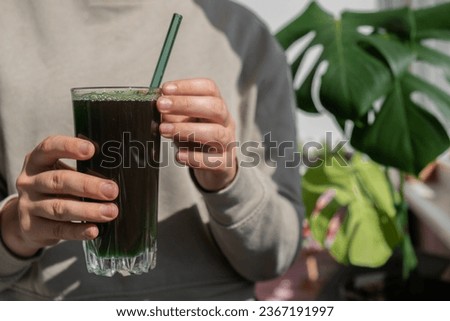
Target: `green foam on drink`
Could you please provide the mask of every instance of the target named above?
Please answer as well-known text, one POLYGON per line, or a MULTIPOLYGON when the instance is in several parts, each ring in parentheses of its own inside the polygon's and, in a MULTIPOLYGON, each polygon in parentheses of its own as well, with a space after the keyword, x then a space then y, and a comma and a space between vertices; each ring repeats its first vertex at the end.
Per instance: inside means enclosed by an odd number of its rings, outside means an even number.
POLYGON ((148 88, 136 89, 130 89, 126 88, 120 89, 119 88, 115 89, 100 89, 96 90, 91 88, 85 90, 81 89, 74 91, 72 99, 75 101, 151 101, 157 98, 158 90, 149 90, 148 88))

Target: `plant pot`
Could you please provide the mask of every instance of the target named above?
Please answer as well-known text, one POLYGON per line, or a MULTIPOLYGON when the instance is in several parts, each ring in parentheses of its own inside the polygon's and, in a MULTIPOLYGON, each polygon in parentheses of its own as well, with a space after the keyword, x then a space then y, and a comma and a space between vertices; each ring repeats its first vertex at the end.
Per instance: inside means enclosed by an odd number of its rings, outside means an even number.
POLYGON ((323 288, 318 298, 320 300, 379 300, 400 301, 411 300, 424 301, 431 300, 433 301, 450 300, 450 280, 448 275, 450 270, 450 259, 421 253, 417 253, 418 257, 418 266, 410 275, 406 280, 402 278, 402 268, 400 256, 396 254, 383 266, 379 268, 343 267, 338 270, 335 275, 330 278, 331 281, 323 288))

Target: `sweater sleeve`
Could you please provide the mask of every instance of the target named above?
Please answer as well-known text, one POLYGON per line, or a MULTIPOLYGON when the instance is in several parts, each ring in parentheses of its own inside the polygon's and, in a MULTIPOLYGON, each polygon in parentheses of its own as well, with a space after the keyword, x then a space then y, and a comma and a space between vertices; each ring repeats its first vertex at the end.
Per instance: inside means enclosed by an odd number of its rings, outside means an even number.
POLYGON ((222 251, 238 273, 252 281, 262 280, 275 277, 286 271, 298 253, 301 237, 303 210, 301 199, 301 181, 296 138, 295 103, 291 78, 284 52, 275 40, 261 23, 254 28, 247 27, 249 34, 246 47, 237 52, 243 60, 243 68, 239 82, 243 93, 237 121, 239 125, 239 168, 235 180, 225 189, 215 193, 201 191, 210 214, 212 233, 222 251))
POLYGON ((256 168, 240 168, 239 173, 232 185, 218 193, 209 193, 204 196, 212 217, 211 228, 216 240, 229 261, 238 272, 249 280, 256 281, 275 277, 283 273, 291 264, 297 253, 300 237, 300 217, 301 213, 299 204, 280 193, 272 180, 256 168))

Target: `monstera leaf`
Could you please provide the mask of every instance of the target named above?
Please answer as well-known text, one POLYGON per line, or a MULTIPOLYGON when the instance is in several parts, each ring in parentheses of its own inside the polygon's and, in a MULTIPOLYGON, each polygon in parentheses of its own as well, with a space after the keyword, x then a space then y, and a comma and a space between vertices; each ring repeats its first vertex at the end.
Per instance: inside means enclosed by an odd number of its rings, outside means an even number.
POLYGON ((365 159, 359 154, 355 154, 348 163, 339 162, 331 155, 326 156, 320 166, 308 169, 304 176, 303 183, 303 197, 312 234, 315 240, 328 248, 337 261, 341 263, 372 267, 380 266, 385 263, 402 239, 401 229, 397 226, 396 211, 394 204, 394 196, 391 191, 390 186, 380 165, 365 159), (327 239, 334 219, 340 215, 339 224, 331 241, 327 239), (319 200, 326 193, 333 192, 333 198, 318 208, 319 200))
POLYGON ((408 173, 417 174, 427 165, 447 149, 450 143, 447 132, 434 114, 430 113, 424 105, 412 99, 417 92, 429 99, 444 118, 450 118, 450 96, 446 93, 411 72, 411 64, 418 61, 437 66, 450 80, 450 57, 424 44, 424 40, 434 39, 450 40, 450 3, 415 11, 409 8, 381 11, 370 13, 344 12, 338 21, 313 1, 304 12, 276 34, 282 46, 287 50, 300 39, 311 33, 313 38, 300 51, 291 66, 294 77, 299 73, 312 48, 318 47, 322 49, 319 55, 296 92, 298 106, 306 112, 318 113, 322 106, 331 113, 341 127, 350 121, 353 125, 351 140, 353 147, 365 153, 381 164, 394 167, 408 173), (318 84, 318 99, 314 99, 316 84, 318 84), (327 70, 321 75, 322 65, 327 70), (377 103, 382 105, 377 109, 377 103))

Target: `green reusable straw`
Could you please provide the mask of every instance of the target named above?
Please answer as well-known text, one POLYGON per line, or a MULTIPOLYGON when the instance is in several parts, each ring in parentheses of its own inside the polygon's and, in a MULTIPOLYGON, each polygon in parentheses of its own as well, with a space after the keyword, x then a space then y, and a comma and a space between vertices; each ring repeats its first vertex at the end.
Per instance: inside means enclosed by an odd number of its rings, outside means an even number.
POLYGON ((174 13, 161 51, 150 85, 150 88, 158 88, 160 85, 173 45, 182 19, 182 15, 174 13))

